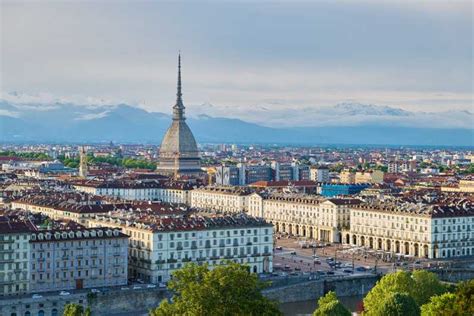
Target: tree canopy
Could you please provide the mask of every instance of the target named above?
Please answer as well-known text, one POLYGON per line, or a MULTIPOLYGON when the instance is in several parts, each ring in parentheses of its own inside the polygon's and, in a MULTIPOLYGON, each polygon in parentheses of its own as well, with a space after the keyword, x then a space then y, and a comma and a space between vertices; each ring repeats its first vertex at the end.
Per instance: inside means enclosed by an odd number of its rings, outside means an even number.
POLYGON ((433 296, 429 302, 421 307, 421 316, 427 316, 448 315, 453 316, 474 315, 474 278, 469 281, 459 283, 454 293, 445 293, 441 295, 433 296))
POLYGON ((434 273, 422 270, 417 270, 412 273, 401 271, 385 275, 372 289, 363 300, 364 304, 364 308, 366 312, 375 313, 372 315, 379 315, 376 313, 380 313, 381 304, 386 298, 395 293, 405 293, 412 297, 418 306, 420 306, 428 302, 431 296, 443 294, 448 289, 442 284, 434 273))
POLYGON ((412 316, 416 316, 420 315, 420 308, 412 297, 406 293, 392 293, 382 302, 379 310, 379 314, 366 313, 368 316, 372 315, 395 316, 405 316, 409 315, 412 316))
POLYGON ((91 316, 91 311, 89 307, 84 310, 83 306, 78 304, 71 303, 66 305, 63 314, 63 316, 91 316))
POLYGON ((313 316, 350 316, 351 314, 349 310, 342 305, 333 291, 329 291, 325 296, 321 297, 318 301, 318 308, 314 311, 313 316))
POLYGON ((277 304, 261 295, 261 290, 267 285, 258 279, 257 275, 250 273, 248 267, 236 263, 230 262, 224 265, 218 266, 211 270, 207 265, 188 264, 184 267, 174 272, 172 279, 167 286, 174 294, 172 300, 163 300, 159 306, 150 312, 150 316, 181 315, 260 315, 281 315, 277 304))

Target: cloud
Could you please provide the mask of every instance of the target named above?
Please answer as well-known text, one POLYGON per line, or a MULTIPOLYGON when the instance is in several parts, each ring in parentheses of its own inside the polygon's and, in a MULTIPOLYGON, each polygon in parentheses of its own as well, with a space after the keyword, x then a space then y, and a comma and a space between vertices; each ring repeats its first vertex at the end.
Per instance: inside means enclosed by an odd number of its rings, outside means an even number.
POLYGON ((1 3, 3 35, 1 60, 2 64, 1 89, 5 91, 19 90, 27 92, 27 96, 17 96, 15 102, 37 104, 71 103, 98 106, 122 103, 139 105, 149 110, 169 113, 175 97, 176 67, 176 51, 183 50, 184 99, 190 113, 203 113, 193 104, 214 103, 215 108, 205 108, 209 115, 227 114, 252 120, 263 119, 252 117, 255 107, 275 112, 276 118, 309 108, 317 109, 350 100, 366 104, 382 104, 412 111, 441 112, 449 110, 472 110, 473 63, 472 56, 472 5, 471 1, 430 1, 401 1, 369 1, 259 2, 249 6, 246 2, 196 3, 134 2, 86 1, 36 2, 26 1, 1 3))

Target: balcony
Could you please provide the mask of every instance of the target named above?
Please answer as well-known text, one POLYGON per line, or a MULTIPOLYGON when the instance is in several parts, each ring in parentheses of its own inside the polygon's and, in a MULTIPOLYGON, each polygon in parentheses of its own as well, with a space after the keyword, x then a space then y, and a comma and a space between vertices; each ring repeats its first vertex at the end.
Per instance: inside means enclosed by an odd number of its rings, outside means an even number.
POLYGON ((185 262, 189 262, 193 259, 189 258, 184 258, 180 261, 185 262))
POLYGON ((176 263, 177 261, 177 259, 171 258, 172 259, 167 259, 167 263, 176 263))
POLYGON ((195 260, 199 262, 206 261, 206 258, 202 257, 203 258, 198 258, 195 260))
POLYGON ((166 260, 157 260, 156 259, 155 264, 162 264, 166 263, 166 260))

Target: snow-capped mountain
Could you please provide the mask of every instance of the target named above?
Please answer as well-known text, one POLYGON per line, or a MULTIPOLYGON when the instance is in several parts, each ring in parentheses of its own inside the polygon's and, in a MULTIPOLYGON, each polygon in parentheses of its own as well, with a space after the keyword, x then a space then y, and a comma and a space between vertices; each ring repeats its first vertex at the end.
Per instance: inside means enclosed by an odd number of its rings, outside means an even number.
MULTIPOLYGON (((293 108, 283 104, 263 105, 247 108, 244 114, 242 108, 207 104, 187 107, 188 122, 199 142, 264 142, 321 144, 322 143, 343 143, 445 145, 474 145, 474 115, 468 111, 457 111, 438 113, 412 112, 392 107, 345 102, 334 106, 293 108)), ((17 93, 0 98, 0 140, 11 142, 20 141, 95 142, 106 141, 159 143, 170 122, 170 115, 157 112, 149 112, 137 106, 92 99, 79 100, 56 99, 49 96, 40 98, 29 97, 17 93)))

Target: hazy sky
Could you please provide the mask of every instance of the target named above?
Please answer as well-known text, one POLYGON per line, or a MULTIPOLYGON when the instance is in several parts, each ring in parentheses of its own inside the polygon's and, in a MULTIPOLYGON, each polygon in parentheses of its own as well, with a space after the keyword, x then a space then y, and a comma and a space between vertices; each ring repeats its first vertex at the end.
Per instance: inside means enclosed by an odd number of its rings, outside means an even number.
POLYGON ((177 51, 182 50, 184 101, 192 113, 199 112, 202 103, 212 103, 204 108, 212 114, 242 115, 245 110, 260 106, 277 110, 329 106, 348 101, 394 106, 415 111, 443 111, 451 109, 473 110, 473 22, 471 1, 406 1, 189 1, 185 2, 49 1, 1 1, 1 92, 21 91, 28 94, 76 99, 91 98, 138 104, 150 110, 169 112, 175 98, 176 67, 177 51))

